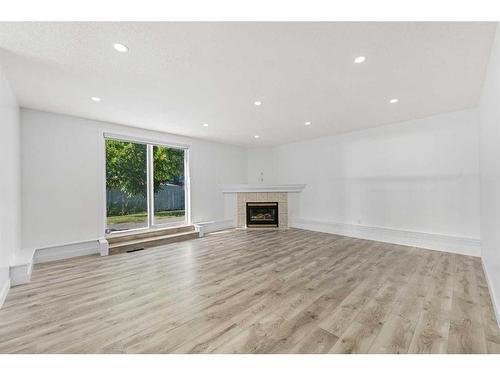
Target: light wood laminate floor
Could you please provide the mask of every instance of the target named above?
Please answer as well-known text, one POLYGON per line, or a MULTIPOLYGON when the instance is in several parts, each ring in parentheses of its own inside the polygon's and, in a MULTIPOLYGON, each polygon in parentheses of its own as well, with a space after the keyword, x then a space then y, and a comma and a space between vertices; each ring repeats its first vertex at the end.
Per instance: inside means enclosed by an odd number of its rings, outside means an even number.
POLYGON ((236 230, 212 234, 203 238, 133 253, 104 257, 92 256, 36 265, 31 283, 12 288, 0 313, 0 352, 7 353, 483 353, 500 352, 500 336, 479 258, 470 257, 301 230, 291 229, 279 231, 236 230))

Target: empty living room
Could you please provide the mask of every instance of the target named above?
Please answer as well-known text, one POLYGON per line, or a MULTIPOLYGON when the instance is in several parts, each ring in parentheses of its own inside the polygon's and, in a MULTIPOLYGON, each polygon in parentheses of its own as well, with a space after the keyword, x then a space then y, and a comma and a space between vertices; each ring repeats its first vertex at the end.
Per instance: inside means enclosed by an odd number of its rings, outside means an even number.
POLYGON ((110 358, 117 367, 122 359, 181 361, 205 370, 204 357, 228 364, 238 358, 230 373, 265 371, 255 367, 269 360, 274 372, 297 361, 340 361, 344 358, 367 358, 364 371, 396 361, 394 354, 416 354, 411 361, 442 359, 442 372, 459 363, 457 357, 488 364, 500 354, 500 29, 491 16, 474 19, 350 19, 277 18, 249 19, 228 16, 184 17, 164 20, 127 16, 122 19, 94 9, 97 17, 64 15, 48 8, 43 16, 0 20, 0 369, 4 360, 32 364, 42 358, 76 359, 65 372, 110 358), (320 356, 261 356, 257 354, 324 354, 320 356), (127 354, 163 354, 154 357, 127 354))

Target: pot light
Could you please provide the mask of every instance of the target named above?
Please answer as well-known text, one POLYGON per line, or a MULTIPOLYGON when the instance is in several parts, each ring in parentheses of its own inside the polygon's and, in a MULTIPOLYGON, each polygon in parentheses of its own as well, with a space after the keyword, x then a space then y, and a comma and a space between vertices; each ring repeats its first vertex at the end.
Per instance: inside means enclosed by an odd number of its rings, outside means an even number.
POLYGON ((94 97, 89 98, 93 101, 96 102, 100 102, 101 100, 101 98, 93 96, 94 97))
POLYGON ((208 123, 204 123, 203 125, 204 127, 208 127, 210 125, 208 123))
POLYGON ((362 63, 366 61, 366 57, 364 56, 359 56, 354 59, 354 63, 358 64, 362 63))
POLYGON ((254 138, 257 139, 261 136, 258 135, 254 135, 254 138))
POLYGON ((262 102, 260 101, 255 101, 254 104, 256 106, 261 106, 262 104, 262 102))
POLYGON ((312 122, 308 121, 306 122, 305 123, 306 127, 307 126, 311 125, 311 123, 312 122))
POLYGON ((129 48, 123 44, 119 43, 114 43, 113 46, 116 51, 121 52, 128 52, 129 48))
POLYGON ((391 104, 394 104, 399 102, 399 99, 397 98, 393 98, 389 100, 390 105, 391 104))

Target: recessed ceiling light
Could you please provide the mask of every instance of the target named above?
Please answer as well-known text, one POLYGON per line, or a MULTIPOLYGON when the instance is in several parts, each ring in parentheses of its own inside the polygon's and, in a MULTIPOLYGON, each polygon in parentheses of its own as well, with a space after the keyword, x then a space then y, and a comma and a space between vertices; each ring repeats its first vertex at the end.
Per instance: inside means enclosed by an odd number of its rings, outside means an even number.
POLYGON ((210 125, 208 123, 204 123, 203 125, 204 127, 208 127, 210 125))
POLYGON ((254 135, 254 138, 257 139, 259 138, 259 135, 254 135))
POLYGON ((101 98, 97 97, 93 96, 95 97, 91 97, 90 99, 95 102, 100 102, 101 100, 101 98))
POLYGON ((116 51, 121 52, 128 52, 128 47, 123 44, 119 43, 114 43, 113 46, 116 51))
POLYGON ((262 104, 262 102, 260 101, 255 101, 254 104, 256 106, 261 106, 262 104))
POLYGON ((306 122, 305 123, 306 127, 307 126, 311 125, 311 123, 312 122, 308 121, 306 122))
POLYGON ((399 102, 399 99, 397 98, 393 98, 389 100, 389 103, 394 104, 399 102))
POLYGON ((366 57, 364 56, 359 56, 354 59, 354 63, 358 64, 362 63, 366 61, 366 57))

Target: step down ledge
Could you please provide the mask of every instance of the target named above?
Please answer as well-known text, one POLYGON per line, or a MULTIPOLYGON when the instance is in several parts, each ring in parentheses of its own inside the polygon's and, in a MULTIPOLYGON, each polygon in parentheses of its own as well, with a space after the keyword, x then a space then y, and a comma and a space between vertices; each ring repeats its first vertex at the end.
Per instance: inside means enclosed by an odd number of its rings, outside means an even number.
POLYGON ((146 238, 147 239, 169 235, 184 233, 187 233, 195 230, 195 227, 192 225, 188 225, 184 226, 168 228, 164 228, 140 232, 124 234, 119 234, 107 236, 106 239, 110 245, 111 244, 125 242, 138 239, 137 240, 146 238))
POLYGON ((142 239, 138 239, 130 241, 113 243, 109 245, 109 251, 110 255, 113 254, 124 253, 135 248, 149 248, 156 247, 176 242, 198 238, 200 233, 197 231, 191 231, 189 232, 185 232, 162 236, 158 236, 142 239))

